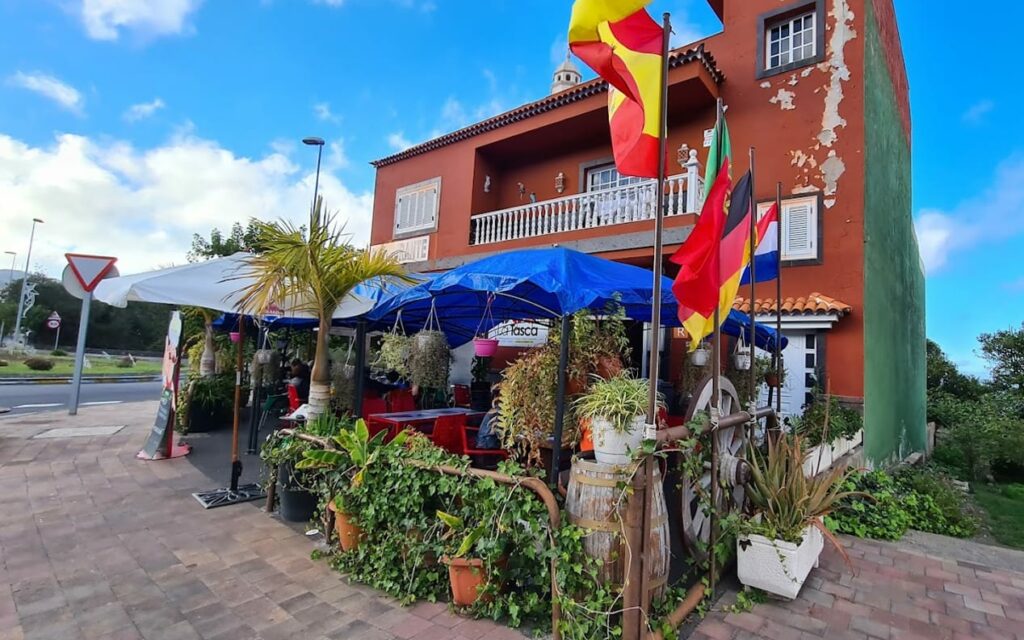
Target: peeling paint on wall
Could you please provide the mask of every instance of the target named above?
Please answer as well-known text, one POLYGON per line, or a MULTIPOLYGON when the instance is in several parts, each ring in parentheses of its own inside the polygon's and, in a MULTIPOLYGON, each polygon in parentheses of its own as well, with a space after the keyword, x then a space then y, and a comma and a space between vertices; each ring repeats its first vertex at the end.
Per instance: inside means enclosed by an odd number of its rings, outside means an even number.
POLYGON ((813 156, 806 153, 802 150, 797 149, 790 152, 792 157, 791 164, 800 168, 802 168, 806 165, 812 168, 817 167, 817 161, 813 156))
POLYGON ((825 185, 824 192, 826 196, 832 196, 836 194, 838 180, 846 170, 845 164, 842 159, 837 156, 835 150, 830 150, 828 157, 821 165, 821 172, 825 185))
POLYGON ((847 0, 833 0, 830 16, 836 21, 828 45, 827 60, 822 64, 831 72, 825 98, 825 105, 822 121, 822 129, 817 137, 821 145, 830 147, 838 140, 837 128, 846 126, 846 121, 840 114, 840 106, 844 97, 842 83, 850 80, 850 72, 845 59, 845 45, 857 36, 853 27, 854 15, 849 6, 847 0))
POLYGON ((782 110, 793 110, 795 107, 793 100, 795 93, 784 88, 779 88, 777 93, 769 101, 770 103, 779 105, 782 110))
POLYGON ((768 81, 763 81, 759 86, 764 89, 772 88, 771 87, 771 83, 768 81))

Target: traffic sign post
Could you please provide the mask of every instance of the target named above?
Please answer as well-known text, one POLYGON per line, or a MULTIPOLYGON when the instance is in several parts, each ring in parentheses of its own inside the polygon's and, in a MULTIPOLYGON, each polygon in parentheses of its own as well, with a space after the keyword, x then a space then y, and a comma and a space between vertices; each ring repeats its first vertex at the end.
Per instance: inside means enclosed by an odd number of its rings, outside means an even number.
POLYGON ((84 361, 84 354, 93 289, 105 278, 118 275, 114 265, 117 259, 113 257, 66 253, 68 264, 62 278, 65 288, 73 295, 82 299, 82 308, 77 339, 71 396, 69 404, 69 415, 76 415, 80 396, 80 387, 84 361))
POLYGON ((47 328, 56 330, 54 347, 54 351, 58 350, 61 322, 61 317, 55 310, 48 318, 46 322, 47 328))

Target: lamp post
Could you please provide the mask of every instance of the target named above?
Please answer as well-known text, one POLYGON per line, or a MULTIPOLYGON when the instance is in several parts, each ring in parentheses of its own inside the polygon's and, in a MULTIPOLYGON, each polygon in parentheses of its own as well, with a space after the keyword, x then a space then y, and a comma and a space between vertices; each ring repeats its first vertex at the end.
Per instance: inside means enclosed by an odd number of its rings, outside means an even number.
POLYGON ((303 143, 308 146, 314 146, 318 147, 317 164, 314 192, 314 197, 313 202, 315 207, 318 194, 318 188, 322 151, 325 142, 322 138, 316 137, 307 137, 302 140, 303 143))
POLYGON ((30 241, 26 260, 23 280, 17 308, 16 322, 13 337, 16 342, 21 334, 20 330, 24 304, 25 294, 28 281, 28 273, 30 262, 32 247, 34 240, 34 232, 37 223, 41 224, 44 221, 38 218, 33 218, 33 222, 30 235, 30 241))

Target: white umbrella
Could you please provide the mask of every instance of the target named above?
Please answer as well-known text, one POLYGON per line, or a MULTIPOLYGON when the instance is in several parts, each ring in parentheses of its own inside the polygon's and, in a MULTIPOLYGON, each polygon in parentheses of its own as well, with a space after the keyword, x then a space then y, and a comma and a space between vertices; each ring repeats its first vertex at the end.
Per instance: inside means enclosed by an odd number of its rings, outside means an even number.
MULTIPOLYGON (((130 302, 146 302, 203 307, 223 312, 237 313, 243 290, 253 282, 253 278, 246 276, 248 266, 246 261, 250 254, 240 252, 227 257, 103 280, 94 291, 95 299, 117 307, 125 307, 130 302)), ((375 304, 374 297, 361 294, 370 293, 366 287, 358 287, 336 308, 332 318, 337 319, 354 317, 369 311, 375 304)), ((277 317, 300 318, 316 318, 312 313, 288 309, 295 306, 286 300, 278 303, 272 314, 277 317)))

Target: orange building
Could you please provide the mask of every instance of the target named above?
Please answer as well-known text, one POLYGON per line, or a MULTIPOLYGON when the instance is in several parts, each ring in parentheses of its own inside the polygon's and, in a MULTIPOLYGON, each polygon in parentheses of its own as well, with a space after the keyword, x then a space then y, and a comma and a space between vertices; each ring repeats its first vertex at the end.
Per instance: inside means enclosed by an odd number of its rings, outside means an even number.
MULTIPOLYGON (((796 415, 816 384, 864 407, 866 452, 877 463, 924 447, 924 284, 910 212, 910 122, 907 79, 891 0, 708 0, 724 25, 720 33, 672 52, 669 73, 668 143, 671 153, 665 228, 666 255, 670 255, 692 230, 703 196, 702 177, 717 98, 723 98, 733 141, 735 176, 748 169, 747 148, 756 148, 756 196, 762 211, 774 198, 777 182, 783 189, 783 327, 790 340, 786 353, 785 412, 796 415)), ((551 95, 373 162, 377 170, 371 244, 400 251, 412 270, 443 270, 496 252, 525 247, 558 245, 650 268, 653 263, 655 181, 619 176, 612 162, 607 117, 607 85, 599 79, 585 82, 569 59, 555 70, 551 95)), ((755 309, 764 321, 775 317, 775 282, 758 284, 755 309)), ((680 339, 666 340, 666 376, 677 376, 686 348, 680 339)), ((740 299, 737 307, 748 310, 749 300, 740 299)))

